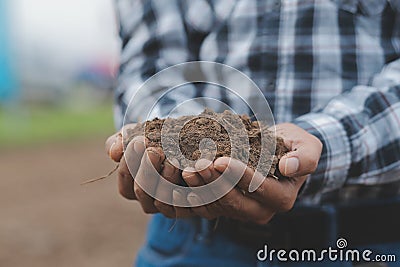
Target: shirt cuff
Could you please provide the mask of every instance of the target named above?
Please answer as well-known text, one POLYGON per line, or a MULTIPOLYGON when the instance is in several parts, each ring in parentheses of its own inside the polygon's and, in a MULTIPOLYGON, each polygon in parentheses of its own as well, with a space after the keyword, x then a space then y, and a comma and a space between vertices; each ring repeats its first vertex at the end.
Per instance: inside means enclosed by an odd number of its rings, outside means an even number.
POLYGON ((316 196, 342 187, 345 182, 351 162, 351 149, 350 142, 342 123, 332 116, 324 113, 310 113, 305 115, 298 117, 293 123, 320 139, 323 145, 321 156, 316 170, 306 181, 299 195, 299 198, 316 196))

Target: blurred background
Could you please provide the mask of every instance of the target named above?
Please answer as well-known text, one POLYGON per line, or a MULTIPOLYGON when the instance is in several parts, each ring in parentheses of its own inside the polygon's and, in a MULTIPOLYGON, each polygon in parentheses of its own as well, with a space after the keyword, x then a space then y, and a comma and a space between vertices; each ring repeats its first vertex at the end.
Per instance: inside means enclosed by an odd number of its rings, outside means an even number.
POLYGON ((115 176, 86 186, 79 185, 84 180, 105 174, 114 167, 103 150, 105 138, 115 131, 112 116, 112 91, 118 66, 119 44, 112 0, 34 0, 0 0, 0 212, 0 266, 130 266, 143 239, 147 218, 136 203, 126 201, 118 195, 115 176))

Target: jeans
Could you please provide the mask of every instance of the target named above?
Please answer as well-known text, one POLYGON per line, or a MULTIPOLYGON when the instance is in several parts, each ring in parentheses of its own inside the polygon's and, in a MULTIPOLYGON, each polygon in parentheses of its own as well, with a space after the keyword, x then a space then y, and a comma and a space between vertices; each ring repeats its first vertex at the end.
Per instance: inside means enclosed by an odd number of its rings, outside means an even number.
MULTIPOLYGON (((148 228, 146 243, 139 252, 136 261, 135 266, 143 267, 182 266, 205 266, 209 267, 216 266, 244 267, 253 266, 279 266, 290 267, 313 266, 352 266, 352 262, 331 262, 327 260, 322 262, 315 263, 307 262, 280 262, 275 258, 274 262, 268 261, 257 261, 257 251, 263 248, 251 248, 233 241, 223 234, 213 230, 207 221, 198 219, 169 219, 160 214, 153 216, 148 228)), ((373 253, 370 258, 377 254, 391 254, 396 256, 396 262, 387 262, 385 266, 400 266, 400 243, 391 243, 389 244, 373 245, 365 247, 365 249, 370 249, 373 253)), ((359 248, 361 252, 363 248, 359 248)))

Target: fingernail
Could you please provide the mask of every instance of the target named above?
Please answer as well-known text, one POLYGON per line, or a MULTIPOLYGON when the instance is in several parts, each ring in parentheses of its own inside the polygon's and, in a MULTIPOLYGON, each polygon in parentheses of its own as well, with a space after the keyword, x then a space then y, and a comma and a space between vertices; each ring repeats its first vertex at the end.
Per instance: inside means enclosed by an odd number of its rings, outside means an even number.
POLYGON ((177 190, 173 190, 173 203, 181 203, 184 198, 183 197, 182 193, 177 190))
MULTIPOLYGON (((148 155, 149 157, 151 153, 152 157, 156 157, 157 163, 161 163, 161 156, 158 152, 151 150, 147 150, 148 155)), ((150 161, 151 162, 150 158, 148 158, 150 161)))
POLYGON ((201 204, 200 200, 197 195, 196 195, 193 193, 189 193, 188 197, 187 198, 187 199, 190 204, 190 205, 195 207, 197 206, 201 206, 201 204))
POLYGON ((141 154, 143 154, 145 149, 144 144, 143 142, 139 141, 135 141, 133 147, 135 152, 140 155, 141 154))
POLYGON ((227 168, 230 163, 231 165, 231 158, 219 158, 217 159, 216 159, 213 165, 215 170, 219 171, 220 172, 224 172, 227 168))
POLYGON ((205 179, 211 179, 212 175, 212 174, 209 168, 207 168, 205 169, 200 172, 201 176, 205 179))
POLYGON ((192 167, 188 167, 184 168, 183 172, 191 173, 195 173, 196 171, 196 169, 192 167))
POLYGON ((210 179, 212 176, 212 174, 210 168, 209 168, 212 163, 213 162, 205 159, 201 159, 197 161, 195 165, 195 169, 199 172, 202 177, 206 179, 210 179))
POLYGON ((218 172, 222 172, 226 169, 226 165, 214 165, 214 169, 218 171, 218 172))
POLYGON ((291 158, 287 158, 285 164, 285 174, 286 176, 294 174, 298 171, 299 165, 299 161, 297 157, 289 157, 291 158))
POLYGON ((192 177, 196 175, 196 170, 194 168, 190 167, 187 167, 183 170, 182 175, 184 180, 185 180, 192 177))

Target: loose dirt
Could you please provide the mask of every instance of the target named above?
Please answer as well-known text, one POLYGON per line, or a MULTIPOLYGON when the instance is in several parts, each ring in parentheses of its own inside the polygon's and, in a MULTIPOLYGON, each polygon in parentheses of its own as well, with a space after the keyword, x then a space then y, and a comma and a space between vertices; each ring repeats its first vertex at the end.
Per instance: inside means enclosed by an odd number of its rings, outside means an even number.
POLYGON ((133 128, 127 129, 124 138, 124 143, 125 147, 134 137, 143 135, 147 138, 146 143, 146 147, 157 147, 162 148, 168 159, 177 159, 181 166, 191 165, 198 159, 203 158, 214 160, 219 157, 231 157, 240 160, 245 163, 251 168, 260 172, 266 176, 280 176, 279 172, 276 167, 280 158, 289 151, 285 146, 282 138, 274 136, 273 132, 269 130, 267 125, 257 121, 252 121, 248 115, 238 115, 228 111, 221 113, 216 113, 207 109, 197 116, 184 116, 177 118, 173 118, 161 119, 157 118, 143 123, 139 123, 133 128))

